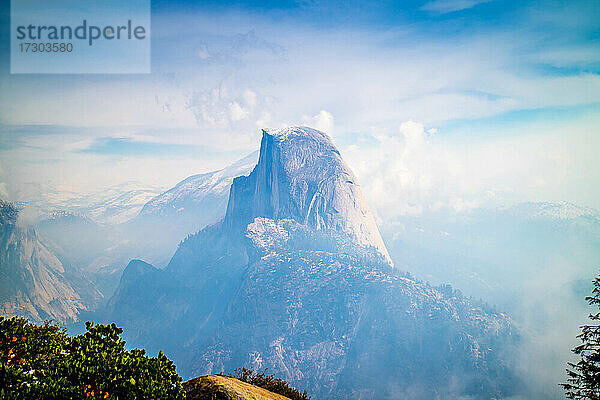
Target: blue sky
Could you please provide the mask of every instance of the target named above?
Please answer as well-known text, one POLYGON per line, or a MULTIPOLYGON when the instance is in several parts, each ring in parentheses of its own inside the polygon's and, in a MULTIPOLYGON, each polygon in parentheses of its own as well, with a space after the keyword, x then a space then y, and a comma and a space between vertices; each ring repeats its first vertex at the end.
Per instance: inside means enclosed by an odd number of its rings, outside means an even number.
POLYGON ((329 132, 359 176, 368 198, 379 214, 392 216, 443 209, 460 210, 471 207, 504 205, 519 201, 565 200, 600 208, 600 169, 593 154, 600 150, 599 128, 600 106, 600 4, 596 1, 528 1, 427 0, 370 2, 298 1, 268 2, 152 1, 152 74, 136 75, 9 75, 8 9, 3 2, 0 44, 0 133, 0 195, 22 202, 65 186, 75 192, 97 191, 116 183, 167 188, 186 176, 218 168, 257 148, 262 127, 307 124, 329 132))

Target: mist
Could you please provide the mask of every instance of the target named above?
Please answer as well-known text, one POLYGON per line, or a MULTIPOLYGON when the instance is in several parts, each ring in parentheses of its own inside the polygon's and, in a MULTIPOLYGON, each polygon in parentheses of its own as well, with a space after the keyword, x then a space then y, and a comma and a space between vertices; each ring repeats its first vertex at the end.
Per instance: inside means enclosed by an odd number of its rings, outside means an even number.
MULTIPOLYGON (((560 218, 547 211, 548 204, 528 203, 504 209, 481 209, 450 213, 446 212, 428 213, 424 215, 399 217, 394 223, 385 224, 381 227, 387 246, 398 267, 409 271, 418 279, 434 284, 449 283, 465 295, 484 300, 498 312, 506 313, 522 330, 522 344, 514 356, 528 385, 528 398, 564 398, 563 390, 557 385, 566 379, 566 362, 574 360, 570 350, 578 343, 576 336, 591 310, 584 298, 591 293, 592 281, 598 272, 600 256, 600 221, 597 214, 560 218)), ((572 205, 564 204, 551 210, 555 211, 569 209, 572 205)))

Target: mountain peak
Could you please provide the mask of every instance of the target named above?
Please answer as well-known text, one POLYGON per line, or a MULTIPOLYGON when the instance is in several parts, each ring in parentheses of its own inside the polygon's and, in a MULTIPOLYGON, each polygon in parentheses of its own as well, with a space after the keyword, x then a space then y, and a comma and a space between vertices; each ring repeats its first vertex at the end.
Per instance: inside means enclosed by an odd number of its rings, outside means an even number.
POLYGON ((317 230, 326 229, 347 234, 358 245, 375 248, 391 265, 391 260, 379 232, 372 214, 353 173, 343 160, 330 138, 323 132, 307 127, 290 127, 276 130, 263 130, 263 134, 258 163, 250 175, 235 178, 231 188, 225 223, 243 230, 259 216, 276 220, 291 219, 317 230))
POLYGON ((301 126, 294 126, 277 129, 263 129, 263 135, 268 135, 273 137, 280 141, 287 140, 294 138, 310 138, 316 141, 321 141, 326 142, 333 146, 330 137, 325 133, 315 129, 309 127, 301 126))

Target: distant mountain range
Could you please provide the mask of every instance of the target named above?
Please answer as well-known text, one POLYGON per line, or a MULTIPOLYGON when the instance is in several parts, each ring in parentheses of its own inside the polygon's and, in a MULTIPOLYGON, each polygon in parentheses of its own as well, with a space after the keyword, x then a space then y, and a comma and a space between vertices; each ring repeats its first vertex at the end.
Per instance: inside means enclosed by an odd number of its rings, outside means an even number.
MULTIPOLYGON (((533 281, 541 282, 544 276, 554 276, 553 284, 557 288, 570 282, 576 286, 581 279, 588 285, 600 266, 600 213, 593 209, 565 202, 557 203, 521 203, 504 209, 478 209, 457 213, 435 213, 417 216, 405 216, 394 221, 388 221, 383 227, 383 234, 393 256, 401 261, 401 265, 420 278, 436 284, 448 281, 470 295, 483 298, 506 309, 512 309, 514 303, 522 299, 523 288, 533 281), (514 279, 505 279, 509 275, 514 279)), ((583 298, 589 290, 587 286, 578 291, 577 296, 583 298)))
POLYGON ((591 282, 600 270, 600 221, 597 210, 564 203, 524 203, 502 209, 478 209, 457 213, 435 213, 417 216, 405 216, 382 226, 382 233, 392 256, 400 268, 408 270, 418 278, 436 285, 447 283, 460 289, 465 295, 480 298, 511 315, 518 324, 527 330, 526 341, 519 353, 528 388, 524 398, 541 399, 561 399, 565 396, 556 383, 564 380, 564 366, 571 358, 570 349, 576 345, 577 327, 585 322, 590 310, 585 298, 592 291, 591 282))
POLYGON ((156 196, 156 191, 152 190, 145 190, 135 189, 120 193, 94 204, 82 211, 93 220, 99 223, 108 224, 118 224, 127 222, 138 215, 141 207, 156 196))
POLYGON ((225 213, 230 186, 235 177, 248 175, 257 163, 258 155, 257 151, 220 170, 191 176, 180 182, 176 186, 153 198, 144 205, 139 214, 140 218, 160 217, 175 218, 180 222, 184 222, 193 229, 197 230, 207 224, 219 220, 225 213))
POLYGON ((520 383, 511 363, 512 347, 518 342, 519 332, 507 316, 493 312, 447 287, 438 289, 426 285, 393 267, 372 215, 355 178, 327 136, 319 131, 301 127, 274 131, 264 131, 258 164, 248 176, 234 178, 224 219, 183 240, 164 271, 138 260, 130 262, 110 303, 108 318, 124 326, 131 344, 164 349, 173 357, 184 376, 233 370, 242 365, 267 369, 320 398, 347 398, 378 399, 408 397, 414 398, 501 397, 514 393, 520 383))

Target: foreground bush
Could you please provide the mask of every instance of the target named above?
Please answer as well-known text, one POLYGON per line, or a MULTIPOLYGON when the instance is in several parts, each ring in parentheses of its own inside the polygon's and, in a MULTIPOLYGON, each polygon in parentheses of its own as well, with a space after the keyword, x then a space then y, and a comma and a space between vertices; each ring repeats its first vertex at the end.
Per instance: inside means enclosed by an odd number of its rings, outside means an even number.
POLYGON ((147 357, 144 350, 135 349, 130 351, 125 350, 125 341, 120 338, 122 330, 114 324, 108 325, 86 323, 87 332, 79 336, 71 337, 67 336, 64 330, 48 322, 40 326, 33 324, 22 318, 5 318, 0 316, 0 398, 5 399, 143 399, 185 399, 180 377, 177 375, 174 364, 161 352, 155 357, 147 357))
POLYGON ((231 377, 236 378, 244 382, 260 387, 277 394, 287 397, 292 400, 310 400, 310 398, 306 392, 301 393, 296 389, 290 386, 287 382, 272 375, 266 375, 265 371, 258 373, 244 367, 240 369, 236 369, 235 374, 231 377))

